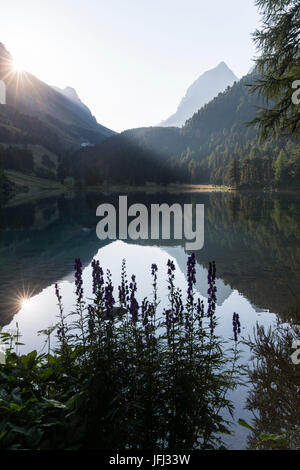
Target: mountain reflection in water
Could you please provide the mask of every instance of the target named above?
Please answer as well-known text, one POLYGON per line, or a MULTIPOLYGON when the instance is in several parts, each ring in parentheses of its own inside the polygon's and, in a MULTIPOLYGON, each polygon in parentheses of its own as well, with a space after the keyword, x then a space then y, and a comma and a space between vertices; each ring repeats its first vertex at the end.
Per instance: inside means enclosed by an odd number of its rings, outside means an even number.
MULTIPOLYGON (((209 261, 216 260, 218 277, 218 305, 222 304, 233 290, 237 290, 259 311, 270 311, 284 316, 299 303, 298 295, 300 256, 300 197, 296 194, 250 194, 213 193, 209 194, 148 195, 134 194, 128 195, 128 203, 140 202, 148 206, 152 203, 205 203, 205 237, 204 248, 196 253, 198 265, 197 286, 202 295, 206 296, 206 275, 209 261)), ((96 236, 95 228, 97 223, 96 208, 100 203, 109 202, 117 206, 118 196, 84 193, 75 196, 46 199, 13 207, 1 208, 1 234, 0 251, 1 255, 0 276, 0 324, 7 324, 20 307, 15 298, 25 295, 35 295, 58 280, 71 276, 74 258, 81 257, 84 266, 88 265, 99 249, 111 243, 110 239, 102 242, 96 236)), ((176 259, 181 270, 185 272, 186 255, 183 242, 177 240, 143 241, 133 242, 141 245, 158 246, 176 259)))
MULTIPOLYGON (((1 211, 0 248, 0 325, 12 328, 17 320, 27 349, 43 347, 44 339, 37 336, 37 331, 56 324, 57 307, 54 292, 54 283, 58 281, 67 313, 72 309, 74 302, 73 267, 75 258, 81 258, 84 267, 83 276, 86 297, 91 296, 91 262, 94 257, 100 260, 102 267, 112 271, 114 286, 119 284, 122 257, 127 259, 128 274, 137 274, 138 293, 141 298, 152 294, 150 270, 152 262, 159 265, 160 307, 164 306, 166 295, 166 263, 169 257, 176 263, 176 283, 185 291, 187 253, 184 249, 184 241, 173 240, 145 241, 100 241, 96 235, 96 209, 100 203, 109 202, 118 207, 118 195, 111 194, 81 193, 76 195, 45 199, 17 206, 3 207, 1 211)), ((141 203, 148 206, 153 203, 181 204, 196 203, 205 205, 205 233, 204 248, 196 254, 197 262, 196 289, 205 301, 207 297, 207 268, 210 261, 215 260, 217 268, 217 314, 220 319, 219 331, 226 339, 232 335, 231 319, 234 311, 240 313, 243 336, 251 334, 257 321, 267 328, 275 323, 276 313, 281 320, 300 320, 298 287, 300 278, 300 197, 296 194, 230 193, 182 194, 175 195, 130 193, 128 197, 128 204, 141 203)), ((266 369, 258 369, 264 376, 252 375, 253 388, 240 387, 231 395, 235 408, 235 423, 240 418, 252 421, 252 411, 257 411, 255 422, 258 428, 276 432, 281 430, 280 407, 277 403, 269 403, 270 412, 276 415, 274 427, 267 415, 268 388, 273 388, 272 376, 266 369), (267 385, 266 394, 261 394, 260 379, 267 385), (245 407, 248 393, 248 411, 245 407)), ((245 448, 248 432, 239 426, 235 426, 236 437, 227 439, 228 447, 245 448)), ((243 362, 249 362, 250 352, 244 348, 243 362)), ((280 395, 272 394, 276 399, 280 400, 280 395)), ((249 436, 249 445, 254 444, 249 436)))

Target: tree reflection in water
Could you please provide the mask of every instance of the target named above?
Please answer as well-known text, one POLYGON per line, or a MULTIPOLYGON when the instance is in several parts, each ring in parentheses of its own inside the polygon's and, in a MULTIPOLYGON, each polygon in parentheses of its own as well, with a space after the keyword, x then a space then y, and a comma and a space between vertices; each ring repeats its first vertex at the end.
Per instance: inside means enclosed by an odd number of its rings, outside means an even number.
POLYGON ((253 362, 248 371, 252 386, 248 394, 247 407, 255 415, 252 424, 256 432, 248 438, 248 449, 300 449, 300 365, 293 364, 291 357, 294 351, 292 347, 293 342, 300 339, 300 327, 292 323, 288 325, 278 320, 276 327, 266 329, 257 325, 253 338, 246 341, 253 353, 253 362), (273 435, 273 439, 267 439, 267 435, 273 435))

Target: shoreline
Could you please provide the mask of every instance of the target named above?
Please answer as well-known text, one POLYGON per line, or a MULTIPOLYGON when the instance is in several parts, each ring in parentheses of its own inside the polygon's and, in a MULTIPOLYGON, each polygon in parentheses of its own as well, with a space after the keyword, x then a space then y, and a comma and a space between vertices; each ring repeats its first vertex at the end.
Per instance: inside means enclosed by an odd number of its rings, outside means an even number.
POLYGON ((68 186, 47 187, 46 189, 38 188, 32 189, 28 191, 20 191, 13 193, 1 203, 3 207, 12 207, 24 203, 32 202, 39 199, 49 198, 65 194, 87 193, 92 192, 106 195, 120 193, 142 193, 150 195, 153 194, 187 194, 222 193, 234 193, 245 194, 249 193, 260 194, 278 194, 299 193, 300 188, 282 188, 278 189, 250 188, 242 188, 242 189, 225 186, 186 184, 174 184, 164 186, 156 185, 139 185, 135 186, 125 185, 113 185, 91 186, 83 188, 79 188, 68 186))
POLYGON ((224 186, 203 185, 189 184, 178 184, 177 183, 165 185, 141 185, 133 186, 120 184, 116 184, 99 186, 92 187, 92 186, 85 188, 84 191, 109 193, 122 192, 130 193, 134 192, 155 193, 190 193, 220 192, 228 192, 235 191, 234 189, 224 186))

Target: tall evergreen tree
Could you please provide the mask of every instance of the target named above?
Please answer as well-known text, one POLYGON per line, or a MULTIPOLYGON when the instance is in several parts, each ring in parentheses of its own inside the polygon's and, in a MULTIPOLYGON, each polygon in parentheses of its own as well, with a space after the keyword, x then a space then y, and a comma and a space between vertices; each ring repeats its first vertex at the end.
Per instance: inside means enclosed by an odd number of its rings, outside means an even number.
POLYGON ((292 97, 295 92, 295 87, 300 86, 295 82, 300 79, 300 58, 299 54, 300 32, 300 0, 255 0, 262 15, 262 27, 254 32, 254 40, 261 54, 257 61, 257 70, 260 74, 252 88, 253 92, 258 92, 265 100, 266 107, 261 107, 258 116, 252 123, 259 123, 259 128, 263 137, 273 134, 289 134, 300 135, 300 103, 298 106, 292 101, 292 97))
POLYGON ((237 158, 232 158, 232 159, 230 162, 228 170, 228 180, 231 185, 235 186, 235 187, 239 185, 240 179, 240 163, 237 158))
POLYGON ((286 183, 288 178, 288 162, 286 154, 283 149, 281 150, 279 155, 275 162, 274 161, 275 181, 279 184, 286 183))

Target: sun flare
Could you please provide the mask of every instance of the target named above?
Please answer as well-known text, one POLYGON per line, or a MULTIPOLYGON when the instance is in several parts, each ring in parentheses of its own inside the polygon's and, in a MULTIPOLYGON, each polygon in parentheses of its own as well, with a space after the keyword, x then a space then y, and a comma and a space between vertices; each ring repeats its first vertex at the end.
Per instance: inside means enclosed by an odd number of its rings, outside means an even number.
POLYGON ((15 60, 14 60, 12 64, 13 71, 16 73, 22 73, 24 72, 24 68, 20 62, 15 60))
POLYGON ((28 307, 28 306, 30 303, 30 298, 24 298, 22 299, 21 300, 21 304, 22 308, 24 308, 28 307))

